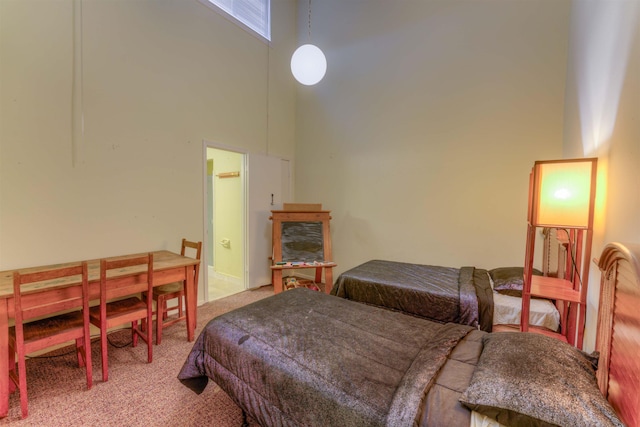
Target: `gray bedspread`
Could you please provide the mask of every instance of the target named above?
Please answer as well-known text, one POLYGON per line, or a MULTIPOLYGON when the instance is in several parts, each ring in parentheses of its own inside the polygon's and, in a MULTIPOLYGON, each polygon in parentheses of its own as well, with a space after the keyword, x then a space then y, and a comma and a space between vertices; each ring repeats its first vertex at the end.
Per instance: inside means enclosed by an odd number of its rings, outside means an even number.
POLYGON ((371 260, 341 274, 336 281, 331 291, 332 295, 407 313, 440 322, 453 322, 477 327, 488 332, 492 330, 493 316, 493 297, 487 271, 473 267, 456 268, 379 260, 371 260))
POLYGON ((210 379, 216 382, 238 405, 263 426, 400 426, 425 425, 469 425, 469 412, 456 400, 468 384, 481 349, 478 336, 484 334, 466 325, 434 323, 428 320, 299 288, 273 296, 225 314, 210 321, 197 340, 177 378, 197 393, 202 392, 210 379))

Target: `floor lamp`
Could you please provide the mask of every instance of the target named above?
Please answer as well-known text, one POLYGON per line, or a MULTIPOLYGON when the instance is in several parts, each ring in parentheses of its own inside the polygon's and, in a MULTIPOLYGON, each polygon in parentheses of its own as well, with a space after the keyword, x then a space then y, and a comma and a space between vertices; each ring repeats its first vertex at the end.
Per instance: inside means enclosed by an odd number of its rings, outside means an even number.
POLYGON ((526 247, 521 322, 521 331, 526 332, 533 328, 529 326, 529 303, 532 296, 541 297, 555 300, 561 314, 561 331, 557 334, 544 331, 547 335, 553 335, 581 348, 584 329, 587 291, 593 229, 596 184, 597 158, 558 160, 536 161, 530 175, 527 246, 526 247), (540 277, 532 275, 536 232, 537 228, 552 228, 565 230, 569 238, 568 251, 572 268, 566 269, 564 277, 540 277))

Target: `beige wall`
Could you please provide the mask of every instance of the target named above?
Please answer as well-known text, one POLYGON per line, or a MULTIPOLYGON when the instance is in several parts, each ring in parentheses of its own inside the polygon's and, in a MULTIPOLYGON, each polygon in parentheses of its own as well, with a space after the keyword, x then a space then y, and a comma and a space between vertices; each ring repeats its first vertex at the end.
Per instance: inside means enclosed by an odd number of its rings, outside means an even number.
MULTIPOLYGON (((640 2, 631 0, 574 0, 572 4, 571 35, 567 81, 564 152, 566 157, 597 156, 599 160, 600 177, 598 191, 599 200, 593 246, 593 256, 597 257, 606 243, 614 241, 640 243, 640 101, 640 2)), ((594 348, 599 294, 600 272, 592 262, 590 271, 587 319, 584 348, 590 350, 594 348)))
POLYGON ((203 240, 203 139, 253 152, 294 157, 295 85, 288 68, 288 59, 295 47, 296 6, 293 0, 272 0, 273 41, 270 46, 196 0, 85 0, 76 3, 71 0, 0 0, 0 269, 166 248, 178 250, 181 237, 203 240), (82 8, 82 108, 84 115, 84 134, 73 140, 73 4, 82 8))
MULTIPOLYGON (((316 86, 299 88, 296 129, 296 202, 318 202, 332 211, 333 251, 339 273, 369 259, 376 258, 454 266, 473 265, 487 268, 524 263, 528 177, 533 161, 562 156, 563 111, 570 16, 570 1, 449 0, 445 1, 327 0, 312 4, 312 40, 324 50, 328 63, 327 77, 316 86)), ((307 39, 306 2, 299 1, 299 38, 307 39)))

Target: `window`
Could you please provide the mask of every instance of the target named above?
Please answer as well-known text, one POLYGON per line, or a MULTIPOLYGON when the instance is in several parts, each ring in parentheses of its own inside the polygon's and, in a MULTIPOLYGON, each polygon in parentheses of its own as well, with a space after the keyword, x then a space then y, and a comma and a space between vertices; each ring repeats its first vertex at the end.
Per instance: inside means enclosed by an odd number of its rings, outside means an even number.
POLYGON ((209 6, 213 5, 220 9, 233 18, 237 22, 242 24, 266 39, 270 41, 270 0, 200 0, 209 6))

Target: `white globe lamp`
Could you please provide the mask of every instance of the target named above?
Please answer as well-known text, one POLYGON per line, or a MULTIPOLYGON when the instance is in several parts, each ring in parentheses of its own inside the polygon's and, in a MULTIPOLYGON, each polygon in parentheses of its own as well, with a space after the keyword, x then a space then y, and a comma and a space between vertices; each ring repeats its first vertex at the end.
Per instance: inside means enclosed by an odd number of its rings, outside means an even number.
POLYGON ((326 72, 327 66, 326 58, 322 51, 317 46, 310 44, 305 44, 296 49, 291 59, 291 67, 292 73, 297 81, 304 85, 314 85, 321 81, 326 72))

